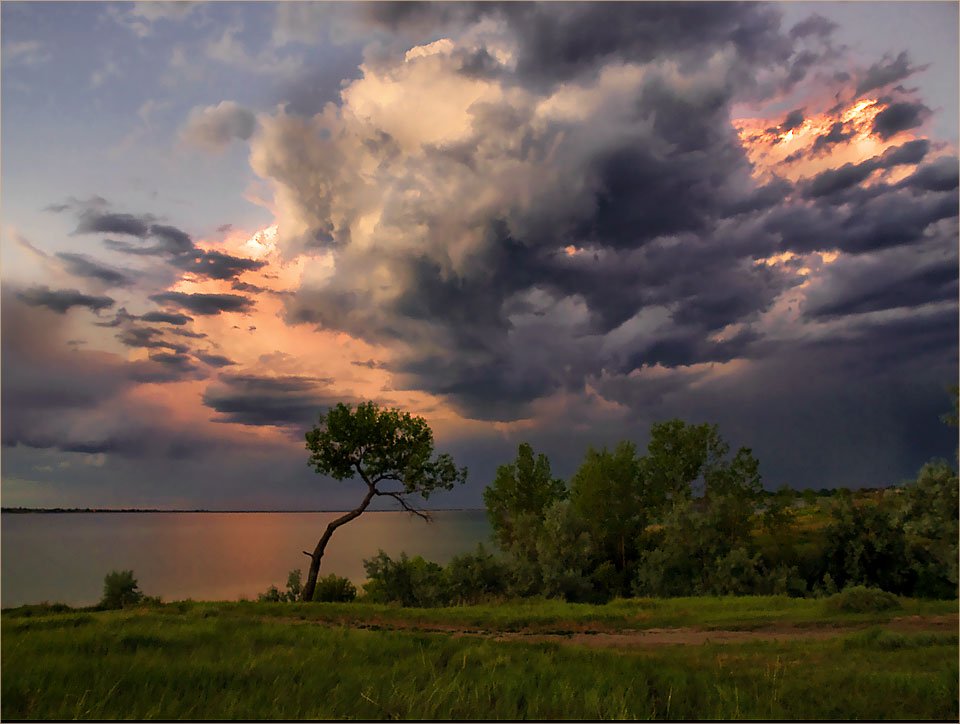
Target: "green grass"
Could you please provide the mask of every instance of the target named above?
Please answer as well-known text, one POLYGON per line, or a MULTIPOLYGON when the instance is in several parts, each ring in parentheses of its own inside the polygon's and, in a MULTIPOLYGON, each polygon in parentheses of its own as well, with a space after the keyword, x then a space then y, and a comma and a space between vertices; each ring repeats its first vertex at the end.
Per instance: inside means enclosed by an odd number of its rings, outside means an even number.
MULTIPOLYGON (((2 617, 2 692, 0 714, 5 719, 112 719, 491 718, 567 719, 572 718, 957 719, 957 634, 894 633, 879 626, 822 640, 663 647, 627 651, 594 649, 550 643, 505 642, 414 631, 375 631, 312 625, 307 619, 363 618, 469 624, 488 630, 533 624, 556 628, 573 621, 598 629, 643 615, 651 625, 690 625, 698 615, 712 625, 815 620, 822 602, 772 598, 619 601, 600 607, 544 602, 509 603, 501 606, 422 610, 354 604, 185 603, 112 612, 52 612, 39 607, 6 611, 2 617)), ((899 615, 956 613, 957 603, 905 601, 899 615)), ((830 614, 828 624, 862 620, 850 615, 830 614)))
POLYGON ((579 604, 547 599, 522 599, 483 605, 436 608, 413 608, 357 602, 350 603, 300 604, 237 602, 173 603, 161 608, 172 616, 189 611, 193 616, 209 612, 227 616, 250 616, 290 618, 351 625, 375 625, 438 626, 501 631, 535 631, 606 630, 687 627, 746 630, 779 625, 812 626, 842 626, 884 623, 897 616, 957 614, 957 601, 901 599, 902 609, 881 612, 851 613, 835 610, 826 599, 800 599, 781 596, 664 598, 662 599, 619 599, 603 605, 579 604))

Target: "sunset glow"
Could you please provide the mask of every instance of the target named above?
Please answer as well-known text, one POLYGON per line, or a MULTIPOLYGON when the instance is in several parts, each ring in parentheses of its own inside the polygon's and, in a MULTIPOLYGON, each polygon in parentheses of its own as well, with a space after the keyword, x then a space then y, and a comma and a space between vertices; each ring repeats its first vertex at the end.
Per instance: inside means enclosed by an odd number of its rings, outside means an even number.
MULTIPOLYGON (((585 449, 643 440, 652 422, 674 418, 718 423, 759 454, 767 487, 895 481, 935 454, 950 456, 953 443, 937 422, 957 366, 956 41, 875 21, 865 5, 861 23, 844 21, 845 4, 681 4, 413 4, 309 3, 4 4, 3 463, 4 501, 164 505, 338 506, 350 496, 305 466, 304 433, 330 405, 372 400, 426 417, 440 447, 471 468, 470 484, 442 504, 474 507, 500 465, 526 440, 551 455, 559 475, 574 471, 585 449), (863 445, 845 444, 855 429, 863 445)), ((955 36, 956 7, 930 3, 903 20, 905 28, 931 18, 955 36)))

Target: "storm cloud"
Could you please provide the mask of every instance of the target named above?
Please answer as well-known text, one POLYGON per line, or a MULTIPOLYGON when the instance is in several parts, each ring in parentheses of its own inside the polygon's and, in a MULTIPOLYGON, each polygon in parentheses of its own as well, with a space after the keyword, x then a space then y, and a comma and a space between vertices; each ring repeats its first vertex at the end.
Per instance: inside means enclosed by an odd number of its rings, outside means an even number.
MULTIPOLYGON (((285 254, 316 253, 337 270, 322 283, 307 282, 286 303, 287 322, 341 331, 395 351, 386 365, 398 389, 425 390, 442 396, 469 418, 512 420, 528 414, 533 401, 562 392, 578 394, 601 369, 626 373, 646 365, 687 366, 749 358, 767 349, 760 321, 777 299, 804 281, 798 265, 757 265, 756 260, 783 252, 807 253, 835 248, 858 253, 921 242, 928 226, 956 214, 956 195, 885 186, 861 192, 873 173, 921 161, 929 147, 922 139, 794 185, 781 178, 760 187, 729 120, 732 105, 782 93, 831 55, 829 23, 817 22, 784 35, 774 8, 757 5, 634 4, 571 4, 546 9, 532 5, 411 6, 377 5, 362 9, 368 21, 424 43, 401 54, 384 45, 364 68, 364 76, 345 85, 341 102, 308 119, 279 112, 263 119, 250 151, 253 168, 274 184, 285 254), (385 87, 398 94, 390 105, 376 100, 385 87), (432 123, 410 124, 412 116, 434 119, 432 123)), ((926 107, 902 101, 878 113, 874 131, 883 139, 910 128, 926 107)), ((821 145, 845 142, 850 136, 841 122, 822 137, 821 145)), ((800 107, 782 120, 782 131, 800 127, 807 112, 800 107)))
MULTIPOLYGON (((104 239, 104 245, 110 250, 130 255, 144 257, 159 257, 176 269, 203 278, 226 280, 235 279, 244 272, 262 269, 265 262, 248 258, 235 256, 219 251, 199 248, 188 233, 173 225, 156 223, 155 217, 150 214, 133 215, 107 212, 98 207, 87 207, 81 211, 75 234, 116 233, 137 237, 141 242, 132 242, 124 240, 104 239)), ((77 255, 69 255, 75 265, 77 255)))
POLYGON ((240 295, 172 292, 166 292, 151 295, 150 299, 158 304, 171 306, 184 309, 199 315, 217 315, 224 312, 245 312, 253 308, 254 304, 252 299, 240 295))
POLYGON ((203 396, 203 403, 220 415, 214 421, 239 423, 244 425, 288 427, 300 432, 315 423, 319 414, 343 399, 342 395, 335 394, 328 388, 332 379, 293 375, 281 376, 270 376, 254 374, 221 374, 218 382, 208 387, 203 396))
POLYGON ((113 298, 105 296, 96 296, 85 294, 75 289, 64 289, 52 290, 45 286, 35 286, 18 293, 18 297, 25 303, 31 306, 45 307, 58 313, 63 314, 73 307, 83 307, 96 312, 112 307, 116 303, 113 298))

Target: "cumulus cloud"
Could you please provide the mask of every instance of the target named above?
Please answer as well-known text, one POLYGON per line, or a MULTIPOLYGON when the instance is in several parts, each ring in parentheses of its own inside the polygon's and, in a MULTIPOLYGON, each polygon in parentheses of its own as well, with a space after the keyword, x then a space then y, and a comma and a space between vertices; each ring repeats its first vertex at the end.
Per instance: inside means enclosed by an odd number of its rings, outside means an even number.
MULTIPOLYGON (((757 352, 760 333, 751 327, 782 293, 804 281, 797 267, 754 264, 754 260, 799 245, 793 223, 814 213, 802 204, 791 207, 792 188, 782 180, 759 187, 729 118, 733 104, 770 96, 800 81, 822 57, 810 49, 831 34, 823 22, 796 31, 793 39, 779 30, 778 11, 762 5, 566 5, 556 7, 481 5, 451 7, 376 5, 359 9, 371 22, 421 44, 378 47, 368 53, 361 78, 345 85, 339 102, 308 119, 282 111, 264 117, 250 149, 253 168, 274 184, 282 247, 288 256, 309 253, 314 271, 286 304, 287 321, 343 331, 394 351, 387 365, 396 386, 441 394, 466 416, 499 419, 523 417, 532 401, 564 390, 581 391, 587 376, 604 369, 626 372, 642 364, 684 365, 726 361, 757 352)), ((805 113, 799 108, 784 123, 797 128, 805 113)), ((929 207, 916 221, 933 222, 939 211, 929 207)), ((832 243, 833 226, 816 243, 832 243)))
POLYGON ((232 101, 223 101, 217 105, 193 108, 180 133, 181 139, 187 143, 207 150, 218 151, 223 150, 233 140, 248 140, 256 128, 256 119, 253 112, 232 101))

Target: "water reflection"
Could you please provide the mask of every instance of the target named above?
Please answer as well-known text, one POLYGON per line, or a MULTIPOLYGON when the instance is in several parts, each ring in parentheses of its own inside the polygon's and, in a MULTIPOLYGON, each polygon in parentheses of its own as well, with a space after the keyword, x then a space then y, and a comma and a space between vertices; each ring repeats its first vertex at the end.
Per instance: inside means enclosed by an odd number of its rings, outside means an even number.
MULTIPOLYGON (((3 607, 46 601, 82 605, 95 604, 101 596, 103 576, 112 569, 133 569, 145 594, 161 596, 167 601, 188 598, 200 600, 234 600, 241 597, 254 598, 273 583, 282 588, 289 570, 300 567, 306 574, 308 559, 301 551, 312 550, 327 523, 340 514, 336 513, 76 513, 68 514, 2 514, 2 563, 0 597, 3 607)), ((338 529, 327 548, 320 574, 337 573, 359 584, 365 579, 362 560, 373 556, 381 548, 393 557, 403 551, 443 563, 489 539, 489 527, 483 511, 444 511, 435 513, 431 524, 402 512, 370 512, 338 529)))

